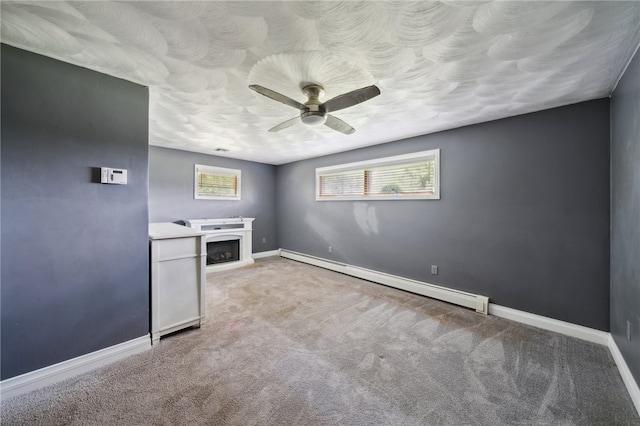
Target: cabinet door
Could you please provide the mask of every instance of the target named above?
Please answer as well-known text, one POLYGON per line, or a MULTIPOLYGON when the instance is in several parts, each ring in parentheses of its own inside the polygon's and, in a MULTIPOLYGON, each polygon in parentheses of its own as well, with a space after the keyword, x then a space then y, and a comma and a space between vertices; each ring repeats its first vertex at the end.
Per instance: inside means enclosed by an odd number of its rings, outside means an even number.
POLYGON ((161 330, 195 318, 200 317, 200 284, 198 279, 199 265, 199 258, 187 258, 160 262, 158 266, 158 303, 159 323, 157 327, 161 330))

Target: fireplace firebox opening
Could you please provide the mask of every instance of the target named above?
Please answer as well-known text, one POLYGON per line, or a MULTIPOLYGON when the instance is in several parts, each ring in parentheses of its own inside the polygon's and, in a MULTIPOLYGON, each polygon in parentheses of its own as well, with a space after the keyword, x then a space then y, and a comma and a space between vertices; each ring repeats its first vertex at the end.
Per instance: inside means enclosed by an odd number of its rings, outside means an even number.
POLYGON ((239 261, 240 259, 240 240, 236 239, 237 240, 232 240, 211 242, 207 242, 207 257, 206 264, 210 265, 228 262, 239 261))

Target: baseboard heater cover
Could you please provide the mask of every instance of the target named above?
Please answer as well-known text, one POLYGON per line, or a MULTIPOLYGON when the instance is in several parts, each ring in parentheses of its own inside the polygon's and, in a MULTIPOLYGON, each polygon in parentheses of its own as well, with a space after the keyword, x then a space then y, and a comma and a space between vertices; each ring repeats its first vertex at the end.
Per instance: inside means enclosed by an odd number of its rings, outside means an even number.
POLYGON ((484 314, 488 314, 489 301, 488 297, 473 294, 402 277, 355 266, 284 249, 280 249, 280 256, 286 258, 298 261, 338 272, 355 277, 440 300, 450 303, 473 309, 477 312, 484 314))

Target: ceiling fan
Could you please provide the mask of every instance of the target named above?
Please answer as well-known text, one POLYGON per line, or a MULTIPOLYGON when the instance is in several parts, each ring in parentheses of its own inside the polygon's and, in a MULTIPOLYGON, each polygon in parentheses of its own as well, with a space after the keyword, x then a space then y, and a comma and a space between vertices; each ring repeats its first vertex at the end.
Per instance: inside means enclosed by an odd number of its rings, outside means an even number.
POLYGON ((302 92, 309 98, 304 104, 272 90, 259 85, 250 85, 249 88, 267 97, 300 110, 300 115, 277 125, 269 130, 269 132, 277 132, 293 125, 299 120, 308 125, 318 125, 323 124, 335 130, 345 134, 351 134, 355 132, 355 129, 345 122, 329 114, 329 113, 350 107, 368 100, 380 94, 380 90, 374 85, 358 89, 352 91, 335 97, 323 103, 318 99, 324 94, 324 88, 316 84, 310 84, 303 87, 302 92))

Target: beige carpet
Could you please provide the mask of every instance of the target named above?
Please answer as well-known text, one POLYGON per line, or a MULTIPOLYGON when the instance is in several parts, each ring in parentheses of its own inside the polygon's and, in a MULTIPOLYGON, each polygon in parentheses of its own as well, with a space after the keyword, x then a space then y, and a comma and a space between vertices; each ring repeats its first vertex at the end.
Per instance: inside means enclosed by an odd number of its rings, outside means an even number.
POLYGON ((640 421, 607 348, 523 325, 296 262, 275 257, 261 260, 251 267, 209 275, 207 292, 208 319, 201 329, 187 330, 164 338, 150 350, 64 382, 8 400, 2 403, 2 425, 404 425, 640 425, 640 421))

